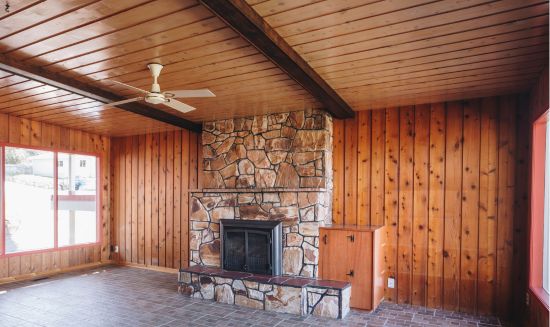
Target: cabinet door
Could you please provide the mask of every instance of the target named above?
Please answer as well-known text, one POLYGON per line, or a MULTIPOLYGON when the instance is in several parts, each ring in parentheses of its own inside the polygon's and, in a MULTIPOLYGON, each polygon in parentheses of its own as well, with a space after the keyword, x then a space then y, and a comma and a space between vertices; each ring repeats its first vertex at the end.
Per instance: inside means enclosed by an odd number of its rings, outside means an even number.
POLYGON ((350 303, 350 307, 367 310, 372 310, 372 283, 373 279, 372 272, 372 258, 373 254, 372 241, 372 233, 368 232, 354 232, 354 242, 353 242, 349 252, 349 261, 354 273, 349 279, 352 285, 352 291, 350 303))
POLYGON ((319 274, 322 279, 344 281, 349 281, 347 274, 350 270, 349 259, 350 242, 346 236, 351 233, 339 230, 321 229, 320 234, 320 269, 319 274))

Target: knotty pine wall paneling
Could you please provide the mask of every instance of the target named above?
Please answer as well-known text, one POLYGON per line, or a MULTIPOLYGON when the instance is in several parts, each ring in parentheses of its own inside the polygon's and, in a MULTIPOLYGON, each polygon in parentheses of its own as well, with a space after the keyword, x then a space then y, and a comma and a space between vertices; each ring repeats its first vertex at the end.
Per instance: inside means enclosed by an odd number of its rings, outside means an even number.
POLYGON ((496 314, 507 318, 522 305, 514 297, 524 299, 525 288, 515 289, 515 283, 524 279, 520 270, 526 263, 520 254, 525 250, 527 190, 524 170, 528 161, 528 140, 523 117, 525 113, 523 95, 506 96, 358 112, 355 119, 334 122, 334 179, 333 224, 386 225, 387 247, 385 253, 385 265, 386 277, 396 277, 396 288, 385 290, 385 298, 393 302, 483 314, 496 314))
POLYGON ((24 146, 34 146, 54 150, 76 151, 92 153, 99 155, 101 174, 99 178, 100 192, 100 221, 101 243, 97 245, 86 245, 64 249, 40 252, 31 254, 11 255, 7 257, 0 257, 0 281, 4 280, 8 281, 17 278, 37 274, 54 273, 79 266, 96 264, 110 259, 110 204, 110 176, 109 171, 110 149, 110 138, 73 129, 65 128, 49 124, 11 116, 0 114, 0 142, 24 146))
POLYGON ((170 268, 178 268, 187 266, 189 261, 188 190, 198 188, 198 167, 199 159, 198 134, 185 130, 166 132, 112 139, 111 163, 113 198, 113 244, 119 245, 119 252, 116 259, 123 263, 170 268))

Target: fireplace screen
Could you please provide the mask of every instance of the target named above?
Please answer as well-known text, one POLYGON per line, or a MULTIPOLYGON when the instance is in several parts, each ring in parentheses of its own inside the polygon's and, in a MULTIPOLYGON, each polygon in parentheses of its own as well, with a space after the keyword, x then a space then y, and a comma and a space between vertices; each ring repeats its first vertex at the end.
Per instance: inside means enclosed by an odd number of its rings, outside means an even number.
POLYGON ((240 220, 221 220, 222 232, 222 268, 228 270, 273 275, 280 275, 281 271, 281 253, 282 249, 281 240, 281 224, 278 222, 260 221, 240 220))

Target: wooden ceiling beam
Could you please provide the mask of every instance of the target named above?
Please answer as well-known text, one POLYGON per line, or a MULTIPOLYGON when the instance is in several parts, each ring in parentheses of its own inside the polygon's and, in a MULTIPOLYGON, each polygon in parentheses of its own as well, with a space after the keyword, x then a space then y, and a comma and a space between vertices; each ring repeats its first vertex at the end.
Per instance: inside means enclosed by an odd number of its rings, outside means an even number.
MULTIPOLYGON (((18 62, 4 55, 0 55, 0 70, 6 71, 19 76, 61 89, 104 103, 108 103, 123 100, 126 98, 102 89, 88 85, 75 79, 65 77, 48 71, 39 67, 32 66, 18 62)), ((136 114, 175 126, 197 132, 201 132, 201 125, 161 110, 158 110, 142 104, 136 103, 128 103, 116 106, 116 107, 132 113, 136 114)))
POLYGON ((253 45, 280 68, 317 99, 327 111, 337 118, 354 118, 354 113, 352 109, 304 59, 249 5, 243 0, 199 0, 199 2, 208 8, 253 45))

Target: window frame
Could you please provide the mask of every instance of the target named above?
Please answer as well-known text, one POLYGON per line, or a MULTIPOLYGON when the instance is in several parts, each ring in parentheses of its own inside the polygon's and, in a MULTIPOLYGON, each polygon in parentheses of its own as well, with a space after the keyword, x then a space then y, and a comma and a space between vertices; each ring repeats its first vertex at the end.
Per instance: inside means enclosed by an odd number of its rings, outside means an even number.
POLYGON ((532 136, 532 141, 531 194, 531 217, 530 240, 530 261, 529 284, 529 289, 546 308, 549 309, 549 294, 543 289, 543 253, 544 239, 545 201, 545 192, 550 192, 550 190, 545 190, 545 174, 550 174, 550 172, 545 172, 546 166, 547 149, 550 149, 550 145, 546 144, 548 123, 550 123, 550 109, 544 113, 533 123, 532 136))
POLYGON ((95 246, 102 244, 103 233, 101 231, 101 222, 102 194, 101 181, 103 177, 100 154, 92 152, 78 151, 69 150, 39 146, 24 145, 8 142, 0 142, 0 236, 0 258, 6 258, 32 254, 52 252, 77 248, 83 248, 95 246), (54 184, 53 195, 55 199, 54 204, 54 246, 50 248, 40 249, 9 253, 6 253, 6 242, 5 227, 6 223, 5 216, 5 147, 9 147, 33 150, 48 151, 53 153, 54 167, 54 184), (94 242, 63 246, 59 246, 58 241, 58 203, 59 199, 58 194, 58 171, 60 167, 58 165, 58 153, 73 155, 82 155, 91 156, 96 159, 96 241, 94 242))

